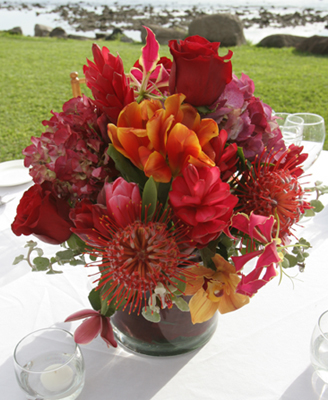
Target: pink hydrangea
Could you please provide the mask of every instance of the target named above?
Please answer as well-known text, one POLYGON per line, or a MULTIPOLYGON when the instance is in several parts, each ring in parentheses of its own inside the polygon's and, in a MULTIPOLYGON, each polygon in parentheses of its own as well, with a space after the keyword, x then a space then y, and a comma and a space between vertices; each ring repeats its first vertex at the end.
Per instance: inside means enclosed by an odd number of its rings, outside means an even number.
POLYGON ((278 158, 285 148, 280 129, 272 114, 272 109, 258 98, 253 95, 255 87, 253 82, 247 75, 243 74, 239 80, 234 74, 232 81, 226 85, 225 89, 216 104, 217 108, 213 113, 205 115, 208 118, 213 118, 218 124, 220 129, 225 129, 228 134, 228 141, 237 143, 237 145, 243 148, 244 154, 247 159, 253 160, 257 154, 261 154, 265 148, 267 152, 274 152, 278 158))
POLYGON ((114 167, 114 164, 107 154, 109 140, 106 131, 107 118, 99 113, 91 100, 85 96, 71 99, 63 105, 63 111, 59 113, 53 113, 53 117, 48 121, 43 121, 43 125, 47 126, 46 131, 39 137, 31 137, 32 145, 28 146, 23 152, 25 159, 24 163, 26 167, 31 167, 30 173, 35 183, 40 184, 47 181, 52 183, 54 193, 63 198, 68 198, 73 205, 79 199, 86 197, 95 200, 104 183, 106 177, 114 177, 118 174, 114 167))

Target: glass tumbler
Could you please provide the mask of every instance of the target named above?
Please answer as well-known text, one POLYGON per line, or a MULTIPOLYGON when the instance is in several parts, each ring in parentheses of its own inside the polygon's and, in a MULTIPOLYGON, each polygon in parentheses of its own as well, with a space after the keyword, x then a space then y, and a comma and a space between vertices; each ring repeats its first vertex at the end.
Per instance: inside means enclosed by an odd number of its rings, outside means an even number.
POLYGON ((319 318, 312 335, 310 348, 311 362, 318 376, 326 383, 328 383, 328 311, 325 311, 319 318))
POLYGON ((83 356, 79 347, 74 341, 73 335, 69 332, 65 330, 57 328, 46 328, 31 333, 23 338, 17 345, 14 351, 14 365, 16 377, 19 385, 28 400, 73 400, 77 398, 83 389, 84 384, 85 372, 83 356))

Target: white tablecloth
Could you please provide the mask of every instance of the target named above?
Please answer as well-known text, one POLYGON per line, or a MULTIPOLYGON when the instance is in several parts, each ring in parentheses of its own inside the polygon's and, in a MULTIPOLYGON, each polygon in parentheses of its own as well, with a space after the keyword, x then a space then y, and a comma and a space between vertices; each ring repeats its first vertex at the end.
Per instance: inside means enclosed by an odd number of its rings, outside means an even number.
MULTIPOLYGON (((143 357, 128 353, 122 349, 108 349, 100 337, 82 349, 86 362, 86 383, 79 400, 168 400, 218 399, 223 400, 310 400, 328 397, 326 392, 320 397, 321 381, 317 379, 309 360, 309 346, 312 330, 320 314, 328 308, 328 207, 297 230, 297 237, 304 237, 311 242, 310 256, 304 274, 289 271, 295 278, 284 277, 280 286, 276 277, 251 300, 250 304, 235 312, 219 316, 218 329, 209 343, 198 351, 186 355, 168 358, 143 357)), ((56 325, 73 331, 79 323, 69 324, 63 322, 68 315, 83 308, 90 308, 87 296, 93 284, 86 268, 64 266, 65 273, 58 275, 47 275, 42 272, 30 272, 28 264, 24 263, 13 266, 12 262, 17 255, 26 254, 25 243, 32 238, 14 236, 10 229, 18 202, 27 185, 11 188, 0 188, 0 195, 11 193, 16 196, 14 200, 0 208, 0 247, 1 251, 0 274, 0 399, 17 400, 25 398, 16 383, 13 370, 12 355, 15 344, 25 335, 36 329, 56 325)), ((303 183, 322 179, 327 185, 328 152, 324 151, 308 173, 313 175, 302 178, 303 183)), ((49 253, 54 252, 53 247, 41 245, 49 253)), ((322 197, 323 203, 328 204, 328 195, 322 197)))

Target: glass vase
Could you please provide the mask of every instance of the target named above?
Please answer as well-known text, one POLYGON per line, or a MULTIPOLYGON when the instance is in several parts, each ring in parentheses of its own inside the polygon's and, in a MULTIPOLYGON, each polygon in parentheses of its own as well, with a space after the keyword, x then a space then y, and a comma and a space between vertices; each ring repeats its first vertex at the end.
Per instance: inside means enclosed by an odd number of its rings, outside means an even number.
POLYGON ((174 306, 170 309, 167 308, 160 311, 162 320, 158 323, 154 323, 147 320, 140 314, 120 311, 116 312, 111 318, 112 323, 116 340, 124 347, 134 352, 152 356, 173 356, 189 352, 204 346, 210 339, 216 330, 218 318, 218 312, 208 321, 202 323, 192 324, 190 312, 183 312, 174 306))

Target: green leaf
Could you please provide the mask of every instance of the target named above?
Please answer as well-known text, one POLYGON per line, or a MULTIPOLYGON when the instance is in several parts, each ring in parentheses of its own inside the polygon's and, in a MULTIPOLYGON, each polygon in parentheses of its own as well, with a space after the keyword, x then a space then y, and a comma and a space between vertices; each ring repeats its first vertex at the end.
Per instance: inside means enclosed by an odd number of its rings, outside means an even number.
POLYGON ((85 261, 84 261, 80 259, 74 259, 70 261, 69 264, 73 266, 81 265, 85 265, 85 261))
POLYGON ((72 234, 66 243, 72 250, 79 251, 82 253, 85 249, 85 242, 81 239, 75 234, 72 234))
POLYGON ((146 310, 145 306, 142 310, 142 316, 147 320, 154 323, 159 323, 161 319, 160 314, 155 312, 150 309, 148 306, 146 310))
POLYGON ((37 246, 37 242, 30 240, 29 242, 28 240, 24 247, 26 248, 30 248, 32 249, 37 246))
POLYGON ((61 271, 51 269, 45 274, 52 274, 52 275, 56 274, 60 274, 63 272, 61 271))
POLYGON ((302 217, 311 217, 315 216, 315 212, 314 209, 306 209, 302 217))
POLYGON ((296 257, 290 254, 286 254, 285 253, 284 258, 282 265, 285 268, 293 267, 297 265, 298 261, 296 257), (288 262, 288 265, 284 264, 284 262, 285 258, 288 262))
POLYGON ((92 289, 90 293, 89 294, 88 298, 91 305, 95 311, 99 311, 101 308, 101 304, 100 291, 95 289, 92 289))
POLYGON ((316 213, 321 212, 324 208, 323 204, 318 200, 312 200, 310 203, 312 207, 314 207, 315 214, 316 213))
POLYGON ((48 269, 50 265, 50 262, 48 258, 42 257, 37 257, 33 259, 33 263, 38 271, 44 271, 48 269))
POLYGON ((189 311, 189 306, 187 302, 181 297, 174 297, 173 301, 179 309, 180 311, 187 312, 189 311))
POLYGON ((147 181, 144 187, 144 188, 142 196, 142 218, 143 222, 146 214, 147 216, 147 221, 144 222, 149 222, 152 218, 156 210, 157 202, 157 189, 156 184, 152 176, 147 180, 147 181))
POLYGON ((158 200, 163 206, 163 210, 165 210, 167 208, 168 204, 169 193, 171 189, 171 182, 165 183, 159 182, 161 183, 158 183, 157 191, 158 193, 158 200))
POLYGON ((13 262, 13 265, 17 265, 19 263, 24 260, 24 255, 20 255, 16 257, 13 262))
MULTIPOLYGON (((215 271, 216 271, 216 267, 212 259, 215 255, 216 254, 215 249, 213 244, 214 242, 211 242, 208 246, 200 250, 201 257, 203 261, 205 267, 209 268, 215 271)), ((216 242, 215 241, 215 246, 216 246, 216 242)))
POLYGON ((74 257, 74 253, 72 249, 68 249, 66 250, 57 252, 56 255, 57 260, 61 262, 65 262, 69 261, 74 257))
POLYGON ((125 157, 119 152, 115 148, 111 143, 108 147, 108 154, 112 159, 115 163, 115 167, 121 174, 123 178, 129 182, 134 182, 139 184, 142 189, 147 181, 147 178, 144 173, 144 172, 139 169, 132 164, 130 160, 125 157))

